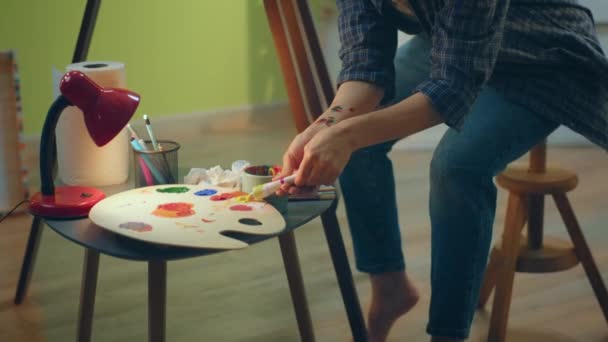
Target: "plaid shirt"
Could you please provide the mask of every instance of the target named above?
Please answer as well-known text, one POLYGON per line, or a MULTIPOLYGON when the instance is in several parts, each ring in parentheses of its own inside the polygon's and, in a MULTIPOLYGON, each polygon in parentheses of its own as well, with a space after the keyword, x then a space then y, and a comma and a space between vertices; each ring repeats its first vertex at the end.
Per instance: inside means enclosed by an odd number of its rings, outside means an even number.
POLYGON ((484 84, 492 85, 509 99, 582 134, 595 143, 608 150, 608 63, 596 38, 593 20, 590 11, 572 0, 408 0, 416 17, 407 16, 396 10, 390 0, 337 0, 341 46, 340 54, 343 64, 337 84, 350 80, 358 80, 376 84, 385 90, 385 102, 393 98, 395 77, 393 61, 397 44, 397 30, 428 35, 432 41, 431 60, 431 72, 427 80, 416 87, 416 91, 426 95, 449 126, 458 129, 466 119, 466 115, 484 84))

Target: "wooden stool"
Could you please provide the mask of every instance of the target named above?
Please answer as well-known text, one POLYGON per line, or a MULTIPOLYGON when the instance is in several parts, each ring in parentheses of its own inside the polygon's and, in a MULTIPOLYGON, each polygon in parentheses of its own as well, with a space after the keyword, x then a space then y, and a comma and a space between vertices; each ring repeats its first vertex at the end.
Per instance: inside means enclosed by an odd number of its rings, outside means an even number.
POLYGON ((505 342, 507 324, 515 272, 543 273, 561 271, 574 267, 580 261, 587 275, 607 322, 608 322, 608 293, 576 218, 566 194, 577 186, 578 178, 576 174, 566 170, 554 168, 546 169, 546 145, 544 141, 530 151, 530 168, 510 167, 496 178, 498 184, 509 191, 508 203, 502 241, 492 249, 478 304, 479 308, 484 307, 494 287, 496 287, 488 337, 489 342, 505 342), (573 244, 553 238, 543 238, 544 195, 551 195, 556 204, 573 244), (527 220, 527 236, 520 235, 527 220))

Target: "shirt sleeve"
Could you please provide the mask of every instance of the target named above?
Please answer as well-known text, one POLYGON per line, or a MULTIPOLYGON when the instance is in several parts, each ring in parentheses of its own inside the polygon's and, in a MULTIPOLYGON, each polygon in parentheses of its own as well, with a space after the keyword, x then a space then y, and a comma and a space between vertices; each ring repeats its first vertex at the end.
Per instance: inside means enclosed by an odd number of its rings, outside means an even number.
POLYGON ((388 23, 385 19, 369 0, 336 0, 339 13, 338 22, 339 34, 341 45, 339 54, 342 62, 342 68, 337 78, 338 87, 344 82, 354 80, 362 81, 374 84, 380 87, 384 90, 383 104, 394 96, 395 78, 394 59, 397 43, 397 29, 388 23))
POLYGON ((446 0, 444 7, 439 10, 435 17, 432 35, 431 61, 431 71, 430 78, 418 86, 415 90, 427 96, 448 125, 457 129, 461 126, 467 113, 475 100, 481 88, 485 84, 492 74, 500 47, 509 0, 446 0))

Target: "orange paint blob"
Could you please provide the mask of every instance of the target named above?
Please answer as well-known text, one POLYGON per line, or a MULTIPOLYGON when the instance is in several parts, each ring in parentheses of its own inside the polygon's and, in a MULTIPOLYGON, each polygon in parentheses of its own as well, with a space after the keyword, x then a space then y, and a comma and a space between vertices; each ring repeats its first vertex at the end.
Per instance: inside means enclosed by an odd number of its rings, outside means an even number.
POLYGON ((227 193, 223 193, 211 196, 210 199, 212 201, 222 201, 241 196, 250 195, 246 193, 239 191, 235 191, 233 192, 227 193))
POLYGON ((161 217, 171 218, 180 217, 185 217, 190 216, 195 214, 195 211, 191 209, 194 205, 190 203, 180 202, 175 202, 169 203, 159 205, 151 214, 161 217))

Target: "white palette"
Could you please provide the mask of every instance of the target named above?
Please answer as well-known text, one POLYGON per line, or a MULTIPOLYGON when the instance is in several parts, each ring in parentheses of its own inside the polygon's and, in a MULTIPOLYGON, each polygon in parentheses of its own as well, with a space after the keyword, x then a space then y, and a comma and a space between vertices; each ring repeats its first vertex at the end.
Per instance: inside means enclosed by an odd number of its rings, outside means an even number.
POLYGON ((273 235, 285 229, 285 220, 275 208, 264 202, 241 203, 235 197, 218 201, 219 194, 235 194, 235 189, 209 186, 191 185, 162 185, 135 189, 110 196, 97 204, 90 211, 89 217, 94 223, 112 232, 135 239, 158 244, 187 247, 217 249, 235 249, 247 247, 247 243, 220 234, 224 232, 235 232, 259 235, 273 235))

